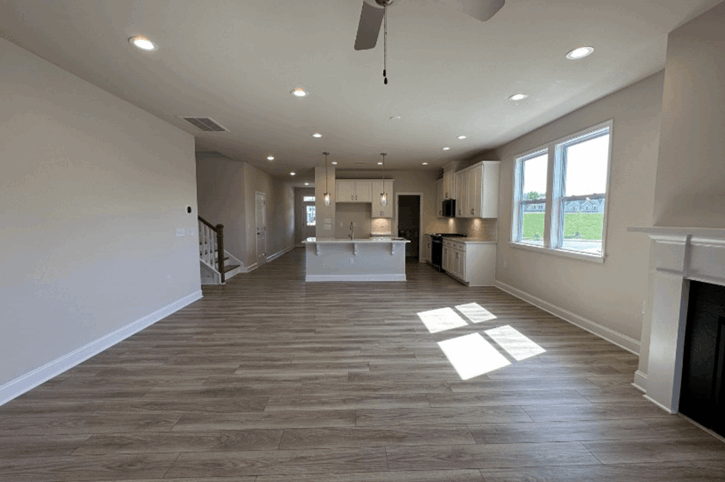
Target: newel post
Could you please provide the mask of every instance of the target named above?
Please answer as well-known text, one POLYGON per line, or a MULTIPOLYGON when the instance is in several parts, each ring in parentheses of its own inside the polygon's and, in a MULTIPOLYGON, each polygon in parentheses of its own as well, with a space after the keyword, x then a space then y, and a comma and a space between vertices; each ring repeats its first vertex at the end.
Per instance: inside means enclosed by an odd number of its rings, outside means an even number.
POLYGON ((224 260, 225 256, 224 249, 224 236, 223 231, 224 227, 221 223, 216 225, 217 242, 217 246, 218 250, 217 254, 218 258, 218 269, 221 275, 221 283, 224 284, 225 282, 225 271, 224 260))

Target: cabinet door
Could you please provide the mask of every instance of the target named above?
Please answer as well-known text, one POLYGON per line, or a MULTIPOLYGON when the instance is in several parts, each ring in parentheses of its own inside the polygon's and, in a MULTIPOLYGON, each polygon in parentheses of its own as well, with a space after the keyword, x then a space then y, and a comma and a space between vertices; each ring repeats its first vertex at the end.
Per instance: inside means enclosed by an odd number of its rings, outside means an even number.
POLYGON ((335 185, 336 189, 336 202, 355 202, 355 181, 343 180, 337 180, 335 185))
POLYGON ((448 271, 451 269, 450 263, 449 252, 450 251, 448 247, 447 246, 443 246, 442 251, 442 266, 443 270, 448 271))
POLYGON ((372 183, 369 181, 355 181, 355 202, 359 202, 368 203, 372 202, 372 183))
POLYGON ((443 176, 444 184, 444 199, 455 199, 455 173, 449 170, 444 172, 444 178, 443 176))
POLYGON ((459 278, 465 281, 468 281, 466 277, 466 252, 461 250, 458 251, 459 256, 458 261, 458 274, 459 278))
POLYGON ((481 217, 482 208, 481 204, 482 200, 482 195, 481 191, 482 187, 482 182, 483 166, 478 166, 468 171, 467 182, 467 187, 466 191, 468 200, 467 213, 469 217, 481 217))
POLYGON ((456 187, 456 210, 455 217, 468 217, 467 202, 467 195, 466 191, 467 183, 467 171, 466 171, 456 173, 456 179, 455 183, 456 187))
POLYGON ((442 212, 442 203, 444 199, 443 194, 444 193, 443 186, 443 179, 441 179, 436 182, 436 190, 437 188, 436 195, 437 193, 436 200, 436 205, 435 209, 439 218, 443 217, 442 212))
POLYGON ((481 179, 481 212, 480 217, 487 218, 497 218, 498 214, 499 178, 500 161, 487 161, 483 163, 481 179))

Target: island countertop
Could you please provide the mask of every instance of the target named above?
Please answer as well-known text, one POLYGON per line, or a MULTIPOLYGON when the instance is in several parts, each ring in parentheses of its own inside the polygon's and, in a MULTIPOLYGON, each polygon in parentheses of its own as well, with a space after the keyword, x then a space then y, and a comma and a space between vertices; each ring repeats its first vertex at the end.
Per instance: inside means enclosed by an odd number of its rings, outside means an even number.
POLYGON ((348 239, 326 238, 309 237, 302 242, 305 244, 342 244, 365 243, 410 243, 409 239, 395 237, 395 238, 382 236, 380 237, 376 237, 353 239, 355 240, 348 239))

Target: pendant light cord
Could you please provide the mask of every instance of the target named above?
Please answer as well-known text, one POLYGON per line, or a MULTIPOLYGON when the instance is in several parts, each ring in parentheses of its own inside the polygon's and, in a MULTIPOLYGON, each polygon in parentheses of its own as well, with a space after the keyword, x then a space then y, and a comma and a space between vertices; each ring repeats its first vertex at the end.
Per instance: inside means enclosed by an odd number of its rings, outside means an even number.
POLYGON ((384 67, 383 71, 384 83, 386 85, 388 84, 387 71, 387 5, 384 5, 384 67))

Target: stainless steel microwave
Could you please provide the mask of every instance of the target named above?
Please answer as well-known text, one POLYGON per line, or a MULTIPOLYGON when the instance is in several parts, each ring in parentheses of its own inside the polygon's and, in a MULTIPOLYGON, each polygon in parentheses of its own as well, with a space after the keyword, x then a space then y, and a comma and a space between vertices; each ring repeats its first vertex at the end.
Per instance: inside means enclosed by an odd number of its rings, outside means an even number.
POLYGON ((444 217, 455 217, 455 199, 445 199, 447 200, 443 200, 442 208, 442 212, 444 217))

